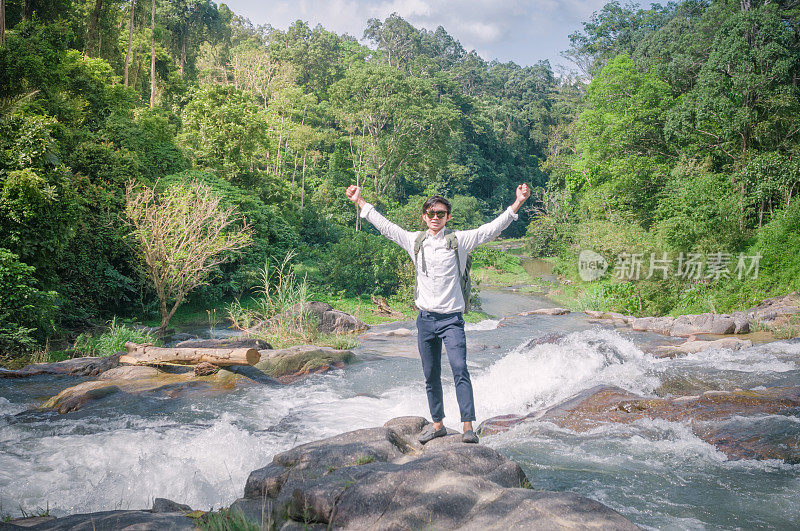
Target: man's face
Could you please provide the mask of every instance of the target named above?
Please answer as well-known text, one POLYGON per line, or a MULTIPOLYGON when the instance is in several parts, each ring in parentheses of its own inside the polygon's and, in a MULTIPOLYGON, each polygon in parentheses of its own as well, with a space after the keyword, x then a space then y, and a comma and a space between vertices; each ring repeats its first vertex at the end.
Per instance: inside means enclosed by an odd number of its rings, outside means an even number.
POLYGON ((447 222, 451 219, 451 215, 448 213, 445 205, 441 203, 435 203, 428 208, 428 209, 422 216, 428 227, 434 234, 444 228, 447 222))

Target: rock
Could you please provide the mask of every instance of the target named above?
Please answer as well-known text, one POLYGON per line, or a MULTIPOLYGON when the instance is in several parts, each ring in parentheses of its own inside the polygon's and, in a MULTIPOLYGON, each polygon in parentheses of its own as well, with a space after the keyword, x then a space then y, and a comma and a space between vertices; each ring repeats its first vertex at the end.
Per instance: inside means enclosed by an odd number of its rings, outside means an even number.
POLYGON ((262 359, 254 367, 271 377, 276 378, 283 383, 288 383, 311 373, 326 372, 333 368, 341 368, 355 360, 355 356, 350 350, 338 350, 328 347, 322 347, 311 345, 300 345, 282 349, 267 351, 262 351, 262 359))
POLYGON ((196 376, 205 376, 214 374, 218 372, 220 368, 217 366, 208 362, 201 362, 195 366, 193 371, 196 376))
POLYGON ((545 308, 534 310, 517 313, 521 316, 536 315, 550 315, 552 316, 568 314, 570 311, 565 308, 556 307, 552 308, 545 308))
POLYGON ((733 337, 727 337, 715 340, 701 340, 691 339, 679 345, 671 345, 658 347, 656 354, 655 352, 656 357, 673 357, 680 354, 689 354, 711 349, 726 349, 734 351, 743 348, 748 348, 753 346, 752 340, 744 340, 733 337))
POLYGON ((344 312, 335 309, 330 305, 326 303, 315 301, 309 301, 302 307, 302 311, 296 306, 287 311, 285 315, 276 317, 280 319, 292 318, 292 316, 299 315, 306 313, 312 316, 317 324, 318 331, 322 333, 342 333, 359 331, 368 329, 370 327, 358 319, 344 312))
POLYGON ((459 436, 442 437, 422 446, 415 440, 428 422, 423 418, 403 417, 387 422, 383 427, 359 430, 299 446, 275 456, 272 463, 250 474, 245 489, 245 497, 233 504, 255 518, 268 507, 276 528, 294 529, 303 524, 352 529, 413 529, 430 527, 432 521, 441 529, 480 529, 601 527, 605 529, 638 529, 632 523, 606 506, 573 493, 557 493, 531 490, 526 476, 518 465, 487 446, 461 443, 459 436))
POLYGON ((191 507, 187 505, 181 504, 165 498, 155 498, 151 511, 154 513, 183 513, 192 511, 191 507))
POLYGON ((164 373, 157 368, 148 366, 120 366, 103 373, 97 380, 132 380, 146 378, 154 378, 164 373))
POLYGON ((181 342, 195 340, 200 339, 197 335, 186 333, 176 333, 171 336, 170 340, 174 342, 181 342))
POLYGON ((760 322, 775 326, 779 326, 785 323, 789 317, 800 313, 800 293, 794 292, 783 296, 766 299, 756 306, 745 311, 749 319, 755 322, 760 322))
POLYGON ((759 390, 708 390, 698 395, 658 398, 644 398, 612 386, 597 386, 583 392, 569 400, 549 409, 524 416, 506 415, 485 420, 478 429, 483 434, 499 433, 528 420, 548 421, 577 432, 587 431, 609 422, 630 423, 643 418, 667 420, 673 422, 686 422, 697 436, 716 447, 730 458, 770 459, 778 457, 792 463, 800 462, 800 444, 794 435, 788 434, 783 438, 767 432, 737 427, 743 418, 759 419, 766 415, 788 414, 800 408, 800 387, 770 388, 759 390))
POLYGON ((53 531, 70 530, 81 531, 133 529, 146 530, 164 530, 175 531, 196 529, 194 521, 183 515, 172 513, 159 513, 143 510, 118 510, 72 515, 64 517, 51 519, 35 526, 31 529, 53 531))
POLYGON ((19 370, 10 370, 0 369, 0 377, 7 377, 11 378, 36 376, 42 374, 48 374, 78 376, 92 376, 100 374, 119 365, 119 354, 116 355, 104 357, 82 357, 51 363, 40 363, 27 366, 19 370))
POLYGON ((254 348, 257 350, 272 349, 272 346, 264 340, 252 338, 226 338, 224 339, 194 339, 180 342, 174 346, 178 348, 208 348, 223 349, 254 348))
POLYGON ((385 337, 408 337, 413 335, 415 333, 413 331, 407 328, 398 328, 392 330, 377 332, 368 332, 363 334, 359 336, 359 339, 365 339, 385 337))
POLYGON ((669 335, 676 336, 687 336, 695 334, 714 334, 721 335, 734 333, 737 327, 735 321, 730 315, 722 314, 705 313, 697 315, 684 315, 676 318, 674 324, 669 332, 669 335))
POLYGON ((192 371, 180 373, 170 373, 148 366, 121 366, 100 375, 98 380, 85 382, 65 389, 45 402, 40 408, 53 409, 62 414, 78 410, 90 403, 118 394, 127 398, 146 396, 153 396, 175 398, 191 393, 207 395, 213 395, 231 390, 239 385, 255 383, 259 380, 222 369, 214 375, 196 377, 192 371))

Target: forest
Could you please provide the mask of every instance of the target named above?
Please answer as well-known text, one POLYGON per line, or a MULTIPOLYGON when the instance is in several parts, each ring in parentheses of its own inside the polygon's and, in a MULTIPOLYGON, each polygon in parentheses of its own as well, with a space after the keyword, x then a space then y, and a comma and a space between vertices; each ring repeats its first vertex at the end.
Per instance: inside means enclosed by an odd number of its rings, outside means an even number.
POLYGON ((647 7, 611 1, 584 23, 564 52, 576 71, 556 73, 547 60, 524 66, 479 57, 441 27, 434 31, 415 27, 397 15, 371 20, 358 38, 297 21, 285 31, 250 21, 209 0, 0 0, 0 351, 6 361, 75 342, 76 335, 117 318, 159 322, 159 296, 143 260, 129 208, 131 189, 144 187, 163 197, 199 184, 214 193, 220 207, 236 216, 226 230, 247 229, 249 244, 224 251, 224 259, 186 295, 185 306, 205 308, 245 303, 263 283, 266 263, 274 269, 284 262, 319 297, 338 298, 377 295, 408 305, 414 281, 407 255, 361 222, 343 190, 351 183, 361 184, 365 198, 406 228, 421 227, 419 205, 434 192, 453 199, 453 228, 473 227, 494 217, 513 201, 515 185, 527 181, 535 198, 503 236, 521 239, 530 255, 550 258, 580 307, 656 316, 748 308, 764 298, 800 290, 800 125, 800 1, 681 1, 647 7), (676 274, 609 275, 592 283, 579 280, 578 252, 590 248, 617 265, 638 256, 645 274, 654 255, 678 267, 676 274), (705 260, 691 272, 684 267, 689 259, 705 260))

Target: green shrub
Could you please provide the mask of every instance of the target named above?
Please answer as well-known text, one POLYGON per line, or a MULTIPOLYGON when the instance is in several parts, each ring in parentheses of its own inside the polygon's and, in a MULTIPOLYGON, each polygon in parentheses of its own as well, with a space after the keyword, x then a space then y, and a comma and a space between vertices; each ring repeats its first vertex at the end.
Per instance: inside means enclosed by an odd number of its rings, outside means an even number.
POLYGON ((6 249, 0 248, 0 353, 17 354, 30 351, 43 341, 54 329, 53 321, 55 312, 55 293, 39 291, 34 276, 34 268, 19 261, 18 256, 6 249))
POLYGON ((747 254, 750 255, 761 254, 758 279, 754 283, 768 290, 778 292, 795 291, 800 290, 800 227, 800 200, 795 199, 791 204, 782 211, 774 216, 772 220, 757 231, 755 243, 747 254))
POLYGON ((343 238, 331 248, 320 265, 320 269, 324 274, 329 287, 334 291, 341 291, 350 296, 365 294, 374 294, 388 296, 397 292, 401 284, 401 270, 405 262, 409 261, 409 255, 394 243, 381 236, 372 235, 365 232, 343 231, 343 238))

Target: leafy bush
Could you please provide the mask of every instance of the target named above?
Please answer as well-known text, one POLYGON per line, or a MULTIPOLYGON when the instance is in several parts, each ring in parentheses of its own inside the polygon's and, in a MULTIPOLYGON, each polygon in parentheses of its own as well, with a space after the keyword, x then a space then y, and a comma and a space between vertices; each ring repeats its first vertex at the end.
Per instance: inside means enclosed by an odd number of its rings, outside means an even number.
POLYGON ((55 293, 39 291, 33 276, 35 269, 19 261, 18 256, 6 249, 0 248, 0 352, 15 354, 26 352, 31 350, 54 330, 53 322, 55 310, 55 293))
POLYGON ((782 211, 775 215, 773 219, 759 230, 756 235, 756 241, 752 248, 747 254, 752 255, 760 252, 761 256, 759 264, 759 277, 756 284, 777 292, 794 291, 800 290, 800 237, 800 200, 796 199, 782 211))
POLYGON ((346 295, 372 294, 388 296, 397 292, 400 287, 400 273, 404 263, 410 260, 407 253, 398 246, 382 237, 363 232, 343 231, 343 238, 330 249, 320 267, 330 288, 335 291, 343 291, 346 295))

